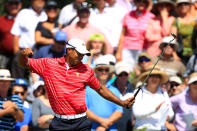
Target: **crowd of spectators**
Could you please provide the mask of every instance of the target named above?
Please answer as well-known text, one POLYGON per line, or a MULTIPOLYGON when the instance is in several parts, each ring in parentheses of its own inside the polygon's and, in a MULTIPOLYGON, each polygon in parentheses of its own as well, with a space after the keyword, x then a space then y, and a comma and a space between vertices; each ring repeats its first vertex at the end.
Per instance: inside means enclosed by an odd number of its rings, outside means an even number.
POLYGON ((92 130, 95 131, 139 131, 158 130, 181 131, 192 131, 197 130, 197 23, 197 1, 195 0, 132 0, 92 0, 91 4, 84 0, 76 0, 60 9, 57 1, 51 0, 29 0, 30 4, 30 8, 23 8, 22 0, 5 0, 6 16, 0 16, 0 130, 17 130, 28 131, 35 130, 42 131, 47 131, 54 114, 49 102, 42 77, 35 73, 29 72, 18 65, 18 55, 21 50, 25 48, 30 48, 35 52, 31 57, 38 59, 47 57, 52 58, 61 58, 66 52, 66 42, 73 38, 78 38, 85 42, 87 47, 92 55, 83 57, 82 62, 89 65, 94 71, 97 78, 101 84, 106 86, 110 91, 123 100, 134 95, 134 94, 140 86, 141 90, 137 96, 136 101, 131 109, 123 108, 102 98, 92 89, 86 86, 86 94, 87 116, 92 122, 92 130), (175 40, 171 33, 176 34, 175 40), (151 70, 152 75, 148 75, 151 70))

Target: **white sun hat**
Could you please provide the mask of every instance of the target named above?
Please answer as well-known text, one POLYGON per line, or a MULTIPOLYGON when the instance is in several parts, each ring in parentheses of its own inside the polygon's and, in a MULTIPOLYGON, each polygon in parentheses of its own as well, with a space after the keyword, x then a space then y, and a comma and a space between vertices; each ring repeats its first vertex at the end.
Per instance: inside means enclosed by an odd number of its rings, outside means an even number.
POLYGON ((11 75, 9 70, 7 69, 0 69, 0 80, 14 81, 16 79, 12 78, 11 79, 11 75))
POLYGON ((87 50, 85 42, 83 40, 76 38, 72 38, 74 39, 71 39, 67 42, 66 47, 67 48, 73 48, 81 54, 83 54, 89 56, 91 55, 89 51, 87 50))

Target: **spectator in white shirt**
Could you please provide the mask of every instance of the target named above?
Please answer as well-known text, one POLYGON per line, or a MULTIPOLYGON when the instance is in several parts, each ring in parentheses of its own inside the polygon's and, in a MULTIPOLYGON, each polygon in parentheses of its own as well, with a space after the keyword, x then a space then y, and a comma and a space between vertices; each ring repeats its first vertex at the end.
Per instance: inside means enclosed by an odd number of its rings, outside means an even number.
POLYGON ((78 23, 76 22, 80 19, 77 17, 77 11, 78 7, 82 4, 80 3, 87 1, 85 0, 74 0, 73 2, 65 6, 61 9, 59 17, 58 22, 62 28, 65 26, 66 26, 72 23, 78 23))
MULTIPOLYGON (((135 124, 134 128, 136 129, 151 130, 165 130, 170 128, 165 125, 167 120, 172 118, 174 114, 170 102, 167 92, 161 89, 161 85, 166 83, 168 80, 168 75, 160 70, 159 66, 155 66, 155 67, 150 76, 147 80, 147 84, 146 85, 141 87, 142 90, 139 93, 136 97, 136 99, 135 103, 133 107, 133 113, 136 120, 135 119, 135 124)), ((150 71, 153 67, 153 65, 151 65, 148 70, 140 75, 138 79, 140 81, 144 81, 150 71)))
POLYGON ((46 21, 47 20, 47 16, 43 9, 44 5, 45 7, 45 1, 47 0, 30 0, 31 4, 31 7, 29 8, 23 9, 19 12, 17 16, 14 24, 11 30, 11 32, 14 36, 13 43, 13 49, 15 56, 15 57, 12 64, 12 73, 13 77, 18 78, 25 78, 25 73, 23 69, 19 67, 18 68, 17 59, 17 53, 20 49, 27 48, 33 48, 35 44, 35 29, 38 23, 42 21, 46 21))

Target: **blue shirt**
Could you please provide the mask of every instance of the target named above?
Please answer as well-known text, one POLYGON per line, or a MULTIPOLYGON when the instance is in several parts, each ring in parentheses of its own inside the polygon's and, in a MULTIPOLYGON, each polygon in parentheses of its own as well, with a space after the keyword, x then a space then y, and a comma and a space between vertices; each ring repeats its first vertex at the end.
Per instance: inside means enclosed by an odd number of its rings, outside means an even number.
MULTIPOLYGON (((87 108, 98 116, 102 117, 103 118, 107 118, 112 115, 115 111, 118 111, 123 112, 123 108, 120 106, 107 100, 102 97, 95 91, 88 86, 86 88, 86 102, 87 108)), ((107 87, 112 93, 118 97, 120 97, 120 93, 119 90, 111 85, 108 86, 110 87, 107 87)), ((92 125, 92 129, 96 129, 100 124, 95 122, 93 122, 92 125)), ((109 130, 117 130, 117 126, 118 125, 114 124, 112 126, 107 129, 109 130)))
MULTIPOLYGON (((7 114, 1 117, 0 118, 0 130, 3 131, 7 131, 14 130, 16 122, 16 120, 11 114, 7 114)), ((0 110, 3 109, 3 104, 4 102, 9 100, 15 103, 20 110, 22 110, 23 106, 22 102, 19 96, 15 95, 11 95, 13 96, 5 98, 0 97, 0 110)))
POLYGON ((24 118, 23 122, 17 122, 15 128, 16 131, 21 131, 19 130, 23 127, 21 126, 27 125, 31 125, 32 119, 31 115, 32 117, 32 109, 30 108, 23 107, 24 114, 24 118))
POLYGON ((58 53, 53 51, 52 49, 53 45, 49 45, 42 47, 38 49, 35 53, 33 57, 37 59, 40 58, 59 58, 63 56, 64 56, 65 52, 65 50, 61 51, 63 52, 58 53))

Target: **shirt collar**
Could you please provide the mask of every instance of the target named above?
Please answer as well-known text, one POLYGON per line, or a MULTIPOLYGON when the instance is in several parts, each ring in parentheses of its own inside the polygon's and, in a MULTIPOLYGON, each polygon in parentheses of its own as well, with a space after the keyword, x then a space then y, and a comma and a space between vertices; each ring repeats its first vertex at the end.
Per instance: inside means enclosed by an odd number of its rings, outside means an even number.
MULTIPOLYGON (((64 55, 63 57, 59 58, 58 61, 60 64, 66 64, 66 59, 64 55)), ((82 62, 80 62, 80 63, 73 67, 69 67, 69 69, 76 68, 80 67, 82 64, 82 62)))

